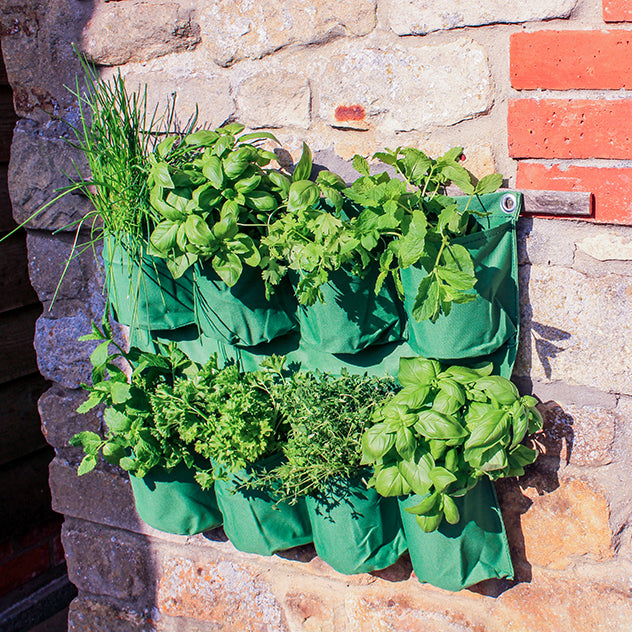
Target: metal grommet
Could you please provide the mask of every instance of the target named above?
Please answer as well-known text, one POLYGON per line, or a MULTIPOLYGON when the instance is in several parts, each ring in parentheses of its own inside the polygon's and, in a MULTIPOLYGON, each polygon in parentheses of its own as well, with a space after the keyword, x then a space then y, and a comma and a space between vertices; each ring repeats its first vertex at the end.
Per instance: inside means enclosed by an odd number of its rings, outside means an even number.
POLYGON ((511 193, 506 193, 501 199, 500 204, 501 208, 504 213, 509 214, 513 213, 516 208, 517 204, 517 200, 515 195, 511 193))

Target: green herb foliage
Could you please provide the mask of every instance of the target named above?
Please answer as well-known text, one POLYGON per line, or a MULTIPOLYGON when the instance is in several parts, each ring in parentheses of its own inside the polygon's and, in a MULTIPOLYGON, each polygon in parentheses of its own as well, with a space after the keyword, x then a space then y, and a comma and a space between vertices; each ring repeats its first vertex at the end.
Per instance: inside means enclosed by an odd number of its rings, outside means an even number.
POLYGON ((444 518, 453 525, 460 520, 454 497, 463 496, 484 475, 493 480, 503 477, 523 475, 525 466, 535 460, 538 451, 524 443, 526 436, 541 429, 543 420, 535 407, 536 400, 529 396, 520 397, 516 388, 509 380, 491 374, 492 364, 476 369, 459 366, 442 366, 436 361, 419 357, 400 359, 399 380, 403 389, 377 411, 374 417, 375 424, 362 436, 363 463, 374 465, 375 470, 370 482, 382 496, 397 496, 413 492, 424 497, 420 504, 407 510, 417 516, 417 521, 425 531, 434 531, 444 518))
POLYGON ((473 197, 495 191, 503 183, 501 174, 490 174, 475 183, 467 170, 459 164, 463 149, 456 146, 438 159, 432 159, 418 149, 409 147, 392 150, 386 149, 373 155, 377 160, 394 170, 395 178, 385 171, 371 176, 366 158, 356 155, 353 162, 355 168, 361 175, 343 195, 364 208, 352 222, 353 233, 363 249, 360 253, 364 263, 379 259, 380 271, 376 285, 376 293, 390 273, 401 296, 403 291, 399 270, 420 264, 428 273, 418 287, 412 312, 417 321, 429 319, 434 322, 442 314, 448 315, 453 304, 475 300, 474 286, 476 282, 471 254, 462 246, 452 243, 452 239, 477 230, 479 225, 471 215, 480 215, 470 210, 470 203, 473 197), (453 198, 444 194, 449 183, 458 186, 469 198, 464 210, 460 211, 453 198))
POLYGON ((292 501, 303 495, 322 490, 324 484, 337 479, 348 479, 358 475, 362 455, 360 441, 377 407, 394 394, 396 387, 394 379, 355 375, 344 373, 339 377, 323 373, 299 372, 288 379, 285 387, 282 408, 290 429, 287 442, 283 447, 285 459, 279 466, 269 472, 267 477, 281 496, 292 501))
POLYGON ((277 156, 257 145, 265 139, 277 140, 270 134, 264 132, 239 136, 244 129, 243 125, 234 123, 215 130, 199 130, 182 138, 176 135, 169 136, 157 146, 156 151, 149 158, 151 169, 148 177, 151 207, 161 219, 151 234, 151 253, 165 259, 172 274, 176 279, 197 261, 209 261, 217 274, 229 286, 233 286, 240 277, 244 265, 257 266, 261 260, 258 240, 280 202, 277 179, 268 177, 262 168, 277 156))
POLYGON ((82 385, 89 393, 88 399, 78 408, 78 412, 86 413, 101 403, 105 405, 103 417, 106 425, 104 438, 90 430, 75 434, 70 441, 71 445, 83 446, 85 455, 78 469, 80 475, 89 472, 96 466, 99 453, 110 463, 118 465, 138 477, 142 477, 154 467, 171 469, 183 460, 190 468, 193 464, 193 452, 177 433, 176 429, 162 413, 153 396, 154 392, 195 371, 195 365, 172 343, 164 349, 163 355, 142 352, 134 348, 127 352, 113 342, 112 331, 105 318, 101 329, 93 323, 93 333, 84 336, 79 340, 100 342, 90 357, 93 366, 92 375, 92 385, 82 385), (120 365, 128 365, 127 373, 120 365))
POLYGON ((156 391, 153 399, 159 401, 157 405, 165 419, 164 423, 176 429, 179 436, 184 443, 192 446, 197 453, 214 463, 214 474, 210 470, 198 469, 196 478, 203 487, 209 486, 215 477, 235 472, 279 451, 281 442, 285 435, 285 429, 278 405, 280 398, 280 374, 284 360, 273 356, 262 363, 263 369, 252 372, 243 372, 233 363, 219 370, 215 356, 194 375, 175 379, 172 385, 162 384, 156 391))

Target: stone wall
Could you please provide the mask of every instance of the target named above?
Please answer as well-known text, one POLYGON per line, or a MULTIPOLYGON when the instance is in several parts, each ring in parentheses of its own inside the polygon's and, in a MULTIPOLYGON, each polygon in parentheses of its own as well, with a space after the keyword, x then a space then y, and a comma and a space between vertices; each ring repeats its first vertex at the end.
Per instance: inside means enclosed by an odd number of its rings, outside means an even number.
MULTIPOLYGON (((136 516, 125 476, 106 465, 79 479, 74 472, 80 455, 67 441, 79 429, 100 429, 102 420, 73 412, 84 397, 78 385, 88 376, 87 347, 75 341, 104 310, 99 271, 89 253, 72 261, 55 304, 38 322, 36 344, 41 372, 55 384, 39 401, 44 433, 57 455, 50 468, 54 508, 65 515, 64 540, 70 575, 80 592, 70 611, 70 631, 180 630, 463 632, 629 631, 631 619, 632 535, 632 373, 631 369, 632 231, 632 211, 626 154, 563 154, 558 150, 595 133, 595 126, 563 132, 555 144, 527 137, 552 115, 546 108, 562 94, 567 101, 629 105, 621 86, 548 85, 541 69, 535 85, 519 83, 513 70, 532 56, 560 54, 555 46, 517 53, 521 36, 584 31, 598 35, 608 21, 630 20, 623 2, 590 0, 479 1, 417 0, 306 0, 294 2, 159 0, 4 0, 0 5, 2 47, 20 121, 14 136, 9 184, 16 218, 23 221, 60 186, 73 156, 63 141, 65 126, 50 115, 75 123, 78 109, 63 84, 72 85, 78 68, 70 42, 87 52, 107 75, 120 68, 131 86, 145 83, 154 102, 177 90, 182 121, 199 106, 200 121, 215 126, 234 118, 254 128, 272 129, 296 159, 303 139, 337 170, 356 152, 366 154, 385 146, 416 145, 434 155, 456 144, 465 146, 466 166, 479 176, 496 168, 506 175, 508 186, 595 191, 614 168, 613 193, 587 221, 524 217, 519 226, 523 334, 514 378, 521 388, 539 396, 546 419, 544 455, 525 477, 497 485, 518 577, 515 582, 490 581, 455 595, 417 583, 406 559, 380 573, 348 577, 333 572, 306 547, 267 559, 238 553, 218 531, 192 537, 167 536, 142 524, 136 516), (529 168, 577 176, 558 186, 520 174, 529 168), (513 106, 526 99, 530 118, 516 118, 513 106), (575 170, 599 168, 603 171, 582 181, 575 170), (551 146, 552 153, 544 155, 535 150, 551 146)), ((73 235, 53 232, 88 211, 83 199, 72 197, 50 207, 29 225, 30 279, 45 307, 49 307, 73 235)), ((586 62, 578 77, 600 67, 586 62)), ((584 125, 565 111, 558 118, 584 125)))

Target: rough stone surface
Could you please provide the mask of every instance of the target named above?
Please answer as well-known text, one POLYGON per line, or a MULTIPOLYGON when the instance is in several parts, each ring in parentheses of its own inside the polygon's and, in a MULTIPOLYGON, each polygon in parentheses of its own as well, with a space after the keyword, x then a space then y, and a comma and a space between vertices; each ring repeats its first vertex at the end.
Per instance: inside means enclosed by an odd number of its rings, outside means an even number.
POLYGON ((59 384, 55 384, 41 396, 38 402, 38 407, 42 421, 42 430, 47 442, 55 448, 72 450, 72 454, 78 456, 83 453, 81 448, 69 448, 69 440, 74 434, 86 430, 99 433, 102 425, 102 416, 96 408, 84 414, 76 413, 77 408, 88 398, 85 390, 70 390, 62 388, 59 384))
POLYGON ((183 10, 177 2, 140 2, 119 2, 97 5, 97 10, 93 12, 83 31, 80 45, 82 50, 97 64, 109 66, 119 65, 131 62, 142 62, 154 58, 194 47, 200 40, 199 27, 192 19, 191 11, 183 10))
POLYGON ((549 402, 539 408, 544 418, 544 429, 542 442, 545 448, 545 453, 559 458, 563 462, 581 466, 596 466, 608 464, 612 462, 616 420, 615 412, 611 409, 591 406, 560 405, 555 402, 549 402))
POLYGON ((619 260, 628 261, 632 260, 632 243, 630 239, 629 231, 620 231, 624 234, 601 234, 586 238, 577 244, 578 249, 596 259, 600 261, 615 261, 619 260))
MULTIPOLYGON (((148 111, 153 111, 157 107, 160 114, 164 111, 173 94, 176 94, 176 110, 178 118, 182 126, 198 110, 198 124, 213 128, 220 126, 236 112, 229 78, 205 56, 198 51, 157 58, 145 64, 129 64, 120 68, 129 89, 142 89, 147 86, 148 111)), ((109 77, 112 71, 105 71, 102 76, 109 77)))
POLYGON ((57 382, 67 388, 76 389, 83 383, 89 382, 92 368, 89 359, 90 352, 96 347, 96 343, 79 342, 78 338, 91 332, 91 324, 93 320, 99 321, 104 310, 104 301, 102 295, 98 292, 93 292, 88 305, 89 313, 79 312, 72 316, 65 316, 55 319, 42 316, 37 320, 34 345, 37 353, 39 370, 44 377, 57 382))
POLYGON ((157 594, 157 606, 161 612, 171 616, 180 616, 208 621, 220 622, 224 629, 241 630, 252 630, 252 632, 285 632, 289 630, 281 606, 264 581, 260 579, 247 567, 228 561, 221 561, 217 563, 201 562, 179 557, 166 559, 163 563, 157 594))
POLYGON ((89 523, 67 520, 63 526, 62 536, 68 567, 69 578, 79 589, 93 594, 109 596, 118 599, 150 603, 153 599, 153 592, 152 588, 155 576, 152 566, 152 555, 148 539, 143 537, 89 523))
MULTIPOLYGON (((27 242, 29 250, 29 273, 31 282, 38 295, 48 317, 72 316, 82 309, 93 293, 100 292, 100 280, 96 268, 93 249, 89 248, 80 254, 73 253, 73 244, 75 237, 71 234, 64 233, 56 235, 41 231, 29 232, 27 242)), ((85 239, 80 238, 79 243, 89 240, 89 237, 85 239)))
POLYGON ((135 511, 129 482, 119 475, 98 469, 79 477, 76 472, 78 459, 71 462, 59 456, 52 461, 49 470, 53 509, 59 513, 99 524, 108 525, 137 532, 143 528, 135 511))
POLYGON ((286 594, 283 603, 289 625, 291 630, 296 629, 305 630, 305 632, 335 632, 334 613, 334 608, 325 602, 322 593, 315 592, 311 593, 292 590, 286 594))
MULTIPOLYGON (((57 196, 56 190, 68 186, 69 180, 65 174, 75 174, 74 161, 82 170, 87 168, 81 154, 71 148, 63 138, 68 132, 66 127, 58 123, 38 124, 33 121, 23 119, 17 123, 14 133, 8 176, 15 221, 21 224, 57 196)), ((91 208, 89 201, 78 195, 73 194, 65 196, 42 211, 28 223, 29 228, 60 229, 83 217, 91 208)))
POLYGON ((472 0, 456 3, 451 0, 383 0, 380 11, 389 25, 398 35, 422 35, 434 31, 498 23, 519 23, 568 17, 576 5, 578 0, 533 0, 527 3, 520 0, 472 0))
POLYGON ((81 31, 92 11, 92 3, 72 0, 59 0, 52 2, 45 0, 6 0, 0 4, 0 30, 3 54, 9 81, 13 89, 15 108, 18 115, 42 121, 48 120, 48 114, 62 115, 74 106, 74 99, 66 87, 75 85, 75 75, 81 75, 80 65, 71 44, 79 41, 81 31))
POLYGON ((98 600, 93 597, 81 596, 71 602, 68 615, 68 632, 94 632, 98 631, 109 632, 156 632, 156 622, 152 620, 150 612, 128 608, 123 608, 98 600))
POLYGON ((376 0, 308 0, 303 2, 295 0, 278 4, 256 0, 220 0, 199 11, 199 22, 201 27, 203 44, 217 63, 225 66, 245 58, 257 59, 289 45, 305 45, 323 43, 346 35, 359 36, 369 33, 375 26, 376 0))
POLYGON ((281 71, 271 71, 258 74, 248 78, 239 85, 237 95, 237 104, 239 111, 239 120, 251 128, 272 127, 289 127, 308 128, 310 123, 310 114, 311 96, 309 84, 303 76, 296 74, 292 75, 281 71))
POLYGON ((490 70, 484 49, 470 39, 460 38, 451 43, 431 45, 411 41, 383 49, 378 46, 368 48, 356 42, 343 42, 330 48, 327 61, 319 73, 329 79, 319 86, 317 112, 329 125, 342 128, 363 129, 379 128, 386 133, 451 125, 485 112, 492 106, 493 94, 490 70), (351 83, 347 77, 355 78, 351 83))
POLYGON ((533 265, 522 267, 520 272, 521 292, 521 338, 515 374, 549 382, 559 381, 571 384, 586 385, 608 392, 632 394, 632 331, 629 326, 629 311, 632 305, 632 278, 612 274, 591 278, 576 271, 561 267, 533 265))

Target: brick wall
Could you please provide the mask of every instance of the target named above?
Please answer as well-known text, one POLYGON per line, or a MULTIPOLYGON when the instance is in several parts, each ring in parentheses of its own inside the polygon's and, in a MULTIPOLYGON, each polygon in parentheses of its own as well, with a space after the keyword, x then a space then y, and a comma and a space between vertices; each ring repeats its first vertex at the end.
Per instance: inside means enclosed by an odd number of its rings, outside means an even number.
MULTIPOLYGON (((39 402, 46 439, 56 452, 49 475, 54 509, 65 516, 63 537, 70 577, 80 591, 70 612, 70 630, 77 632, 244 630, 291 632, 335 631, 444 632, 629 632, 632 618, 632 473, 629 466, 632 456, 632 237, 628 100, 627 25, 608 22, 627 18, 627 3, 595 0, 540 0, 493 3, 441 0, 307 0, 301 4, 273 1, 199 3, 193 0, 94 2, 28 0, 0 5, 2 44, 19 119, 13 142, 10 181, 15 218, 25 219, 62 184, 75 156, 63 141, 64 126, 49 115, 76 122, 76 105, 66 89, 79 69, 70 44, 77 41, 107 76, 120 69, 132 86, 146 83, 153 102, 176 89, 183 120, 199 105, 200 120, 214 127, 231 118, 274 133, 296 158, 303 139, 336 170, 356 152, 366 155, 385 146, 416 145, 435 155, 456 144, 465 146, 466 166, 479 176, 496 169, 505 174, 508 187, 587 191, 595 195, 591 221, 526 216, 520 219, 521 342, 513 380, 539 397, 547 420, 542 456, 525 477, 497 485, 517 575, 516 582, 488 582, 455 595, 417 583, 407 559, 381 573, 345 578, 325 565, 309 546, 266 559, 237 552, 219 531, 192 537, 167 536, 142 524, 135 513, 126 476, 101 462, 91 475, 76 477, 79 454, 67 441, 78 429, 100 430, 99 415, 80 416, 74 411, 85 396, 78 385, 90 378, 85 345, 76 341, 102 313, 101 278, 89 252, 72 260, 54 306, 48 309, 73 237, 63 228, 89 210, 82 198, 72 197, 50 207, 28 226, 30 278, 47 311, 38 319, 36 342, 40 369, 52 385, 39 402)), ((554 200, 550 213, 563 211, 554 200)))
MULTIPOLYGON (((632 158, 632 101, 625 92, 632 87, 632 31, 622 25, 611 26, 612 30, 584 29, 559 30, 555 28, 514 33, 510 40, 511 85, 522 94, 509 102, 508 123, 509 155, 519 161, 516 183, 518 187, 569 191, 588 191, 594 194, 594 219, 598 222, 632 225, 632 189, 630 185, 631 170, 626 162, 632 158)), ((629 2, 603 0, 603 22, 632 22, 632 8, 629 2)))

